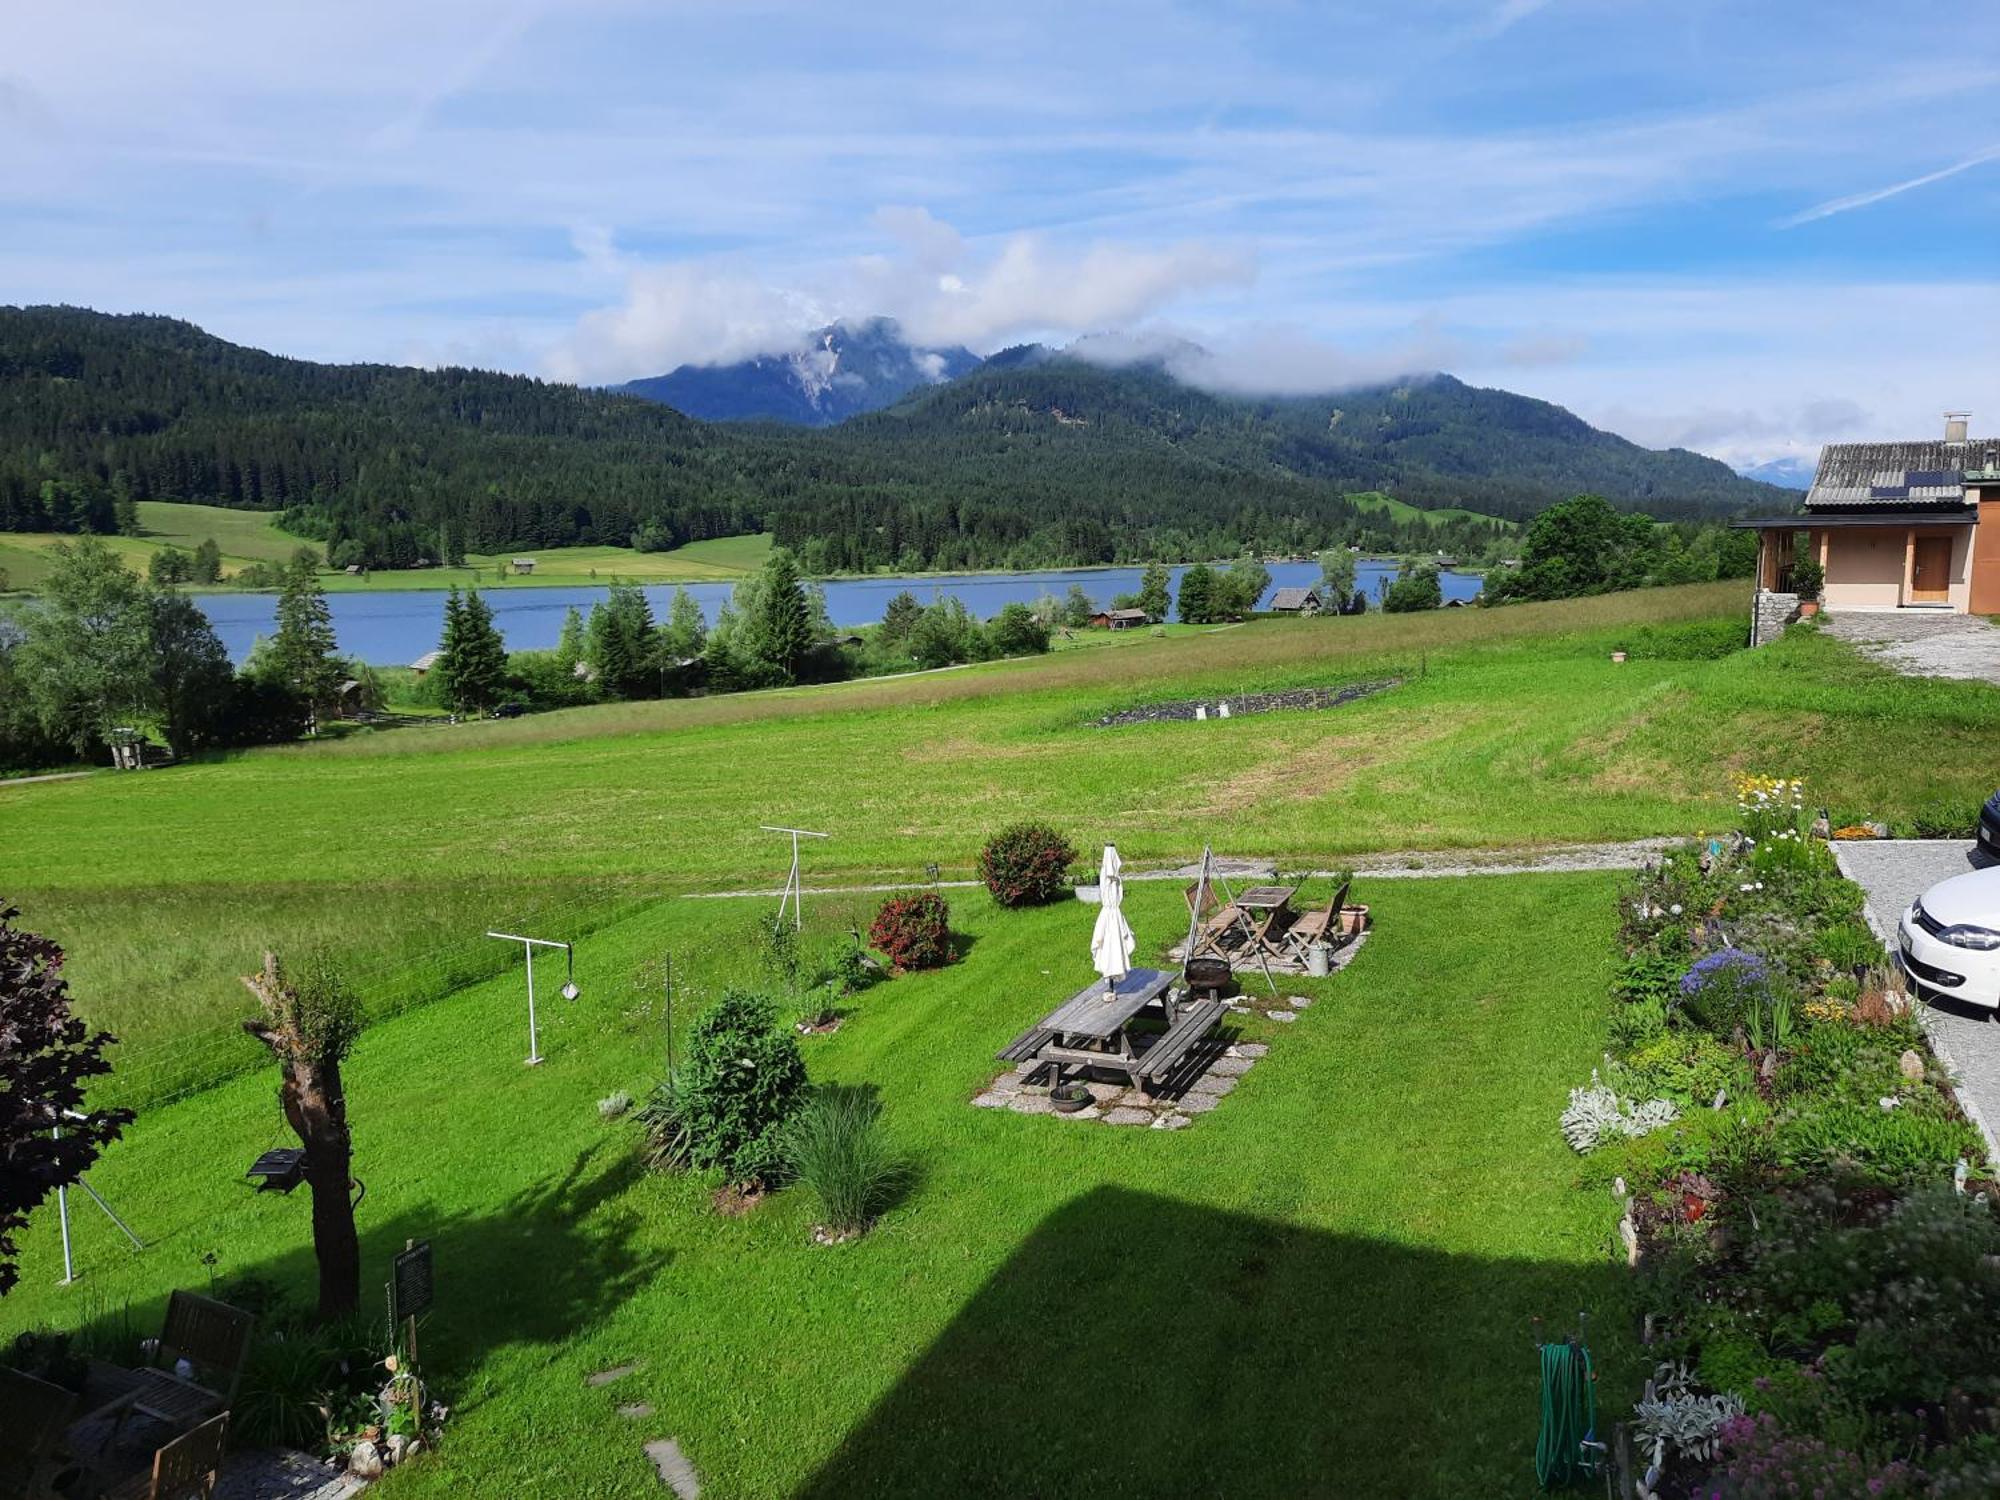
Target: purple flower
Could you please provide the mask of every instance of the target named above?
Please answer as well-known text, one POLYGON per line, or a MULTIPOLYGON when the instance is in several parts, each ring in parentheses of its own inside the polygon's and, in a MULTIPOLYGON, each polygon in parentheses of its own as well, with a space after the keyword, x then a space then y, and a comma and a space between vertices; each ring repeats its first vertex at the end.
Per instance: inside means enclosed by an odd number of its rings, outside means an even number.
POLYGON ((1685 996, 1694 996, 1720 977, 1740 985, 1754 984, 1767 979, 1769 967, 1761 957, 1746 950, 1730 947, 1716 951, 1698 960, 1680 980, 1680 991, 1685 996))

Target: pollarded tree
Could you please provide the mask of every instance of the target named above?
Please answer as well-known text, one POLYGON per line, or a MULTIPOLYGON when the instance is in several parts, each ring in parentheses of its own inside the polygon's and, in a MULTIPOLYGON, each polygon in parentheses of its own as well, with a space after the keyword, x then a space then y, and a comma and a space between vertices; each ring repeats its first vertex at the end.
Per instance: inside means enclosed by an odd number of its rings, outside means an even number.
POLYGON ((274 953, 266 952, 261 973, 243 978, 265 1014, 243 1021, 244 1030, 268 1047, 281 1069, 279 1103, 284 1116, 305 1149, 304 1175, 312 1194, 312 1231, 319 1276, 317 1319, 325 1324, 352 1313, 359 1305, 360 1258, 351 1191, 352 1142, 346 1115, 341 1067, 362 1027, 361 1005, 328 955, 316 952, 288 972, 274 953))
POLYGON ((93 1033, 72 1013, 62 969, 64 954, 59 945, 14 926, 17 909, 0 904, 0 1295, 16 1282, 14 1234, 26 1224, 29 1213, 55 1189, 75 1182, 131 1118, 130 1111, 85 1109, 84 1081, 111 1070, 103 1052, 115 1039, 107 1033, 93 1033))

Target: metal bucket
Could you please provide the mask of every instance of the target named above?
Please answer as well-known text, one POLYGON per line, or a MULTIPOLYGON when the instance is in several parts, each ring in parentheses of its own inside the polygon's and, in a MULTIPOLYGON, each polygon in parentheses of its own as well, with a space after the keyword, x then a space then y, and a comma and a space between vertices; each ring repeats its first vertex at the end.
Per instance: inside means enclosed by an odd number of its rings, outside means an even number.
POLYGON ((1324 943, 1313 943, 1306 949, 1306 974, 1311 977, 1326 977, 1330 972, 1331 949, 1324 943))

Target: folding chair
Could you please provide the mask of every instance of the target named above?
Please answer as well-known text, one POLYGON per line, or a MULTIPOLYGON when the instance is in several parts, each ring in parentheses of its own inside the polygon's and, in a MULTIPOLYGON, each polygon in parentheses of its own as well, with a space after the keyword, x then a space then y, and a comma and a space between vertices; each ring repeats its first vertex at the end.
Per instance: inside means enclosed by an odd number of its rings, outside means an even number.
POLYGON ((229 1415, 226 1411, 156 1451, 150 1473, 142 1471, 104 1492, 104 1500, 208 1500, 213 1494, 222 1461, 229 1415))

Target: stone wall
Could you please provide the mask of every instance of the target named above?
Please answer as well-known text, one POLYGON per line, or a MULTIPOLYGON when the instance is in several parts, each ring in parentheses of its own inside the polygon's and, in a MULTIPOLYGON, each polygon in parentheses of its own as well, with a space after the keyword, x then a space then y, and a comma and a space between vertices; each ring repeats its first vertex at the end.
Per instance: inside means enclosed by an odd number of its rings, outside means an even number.
POLYGON ((1765 644, 1781 635, 1788 624, 1797 617, 1799 601, 1798 594, 1759 590, 1754 595, 1750 644, 1753 648, 1765 644))

